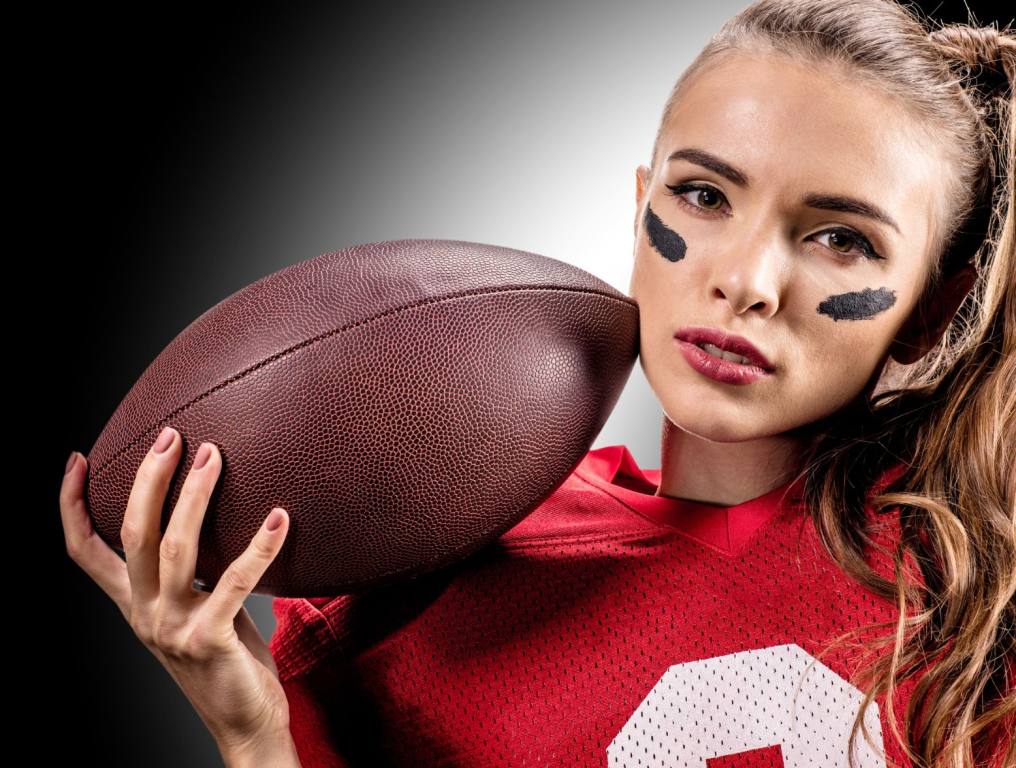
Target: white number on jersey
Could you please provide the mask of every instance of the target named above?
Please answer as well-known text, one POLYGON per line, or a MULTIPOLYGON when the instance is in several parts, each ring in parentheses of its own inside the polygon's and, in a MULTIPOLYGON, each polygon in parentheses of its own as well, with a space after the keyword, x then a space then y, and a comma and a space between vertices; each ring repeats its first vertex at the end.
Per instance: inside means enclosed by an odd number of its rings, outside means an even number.
MULTIPOLYGON (((861 691, 795 644, 785 644, 675 665, 665 672, 607 748, 609 768, 661 766, 688 768, 815 768, 848 768, 847 747, 852 722, 863 698, 861 691)), ((859 729, 854 746, 856 768, 885 768, 878 704, 873 700, 865 713, 864 723, 879 751, 875 751, 859 729)))

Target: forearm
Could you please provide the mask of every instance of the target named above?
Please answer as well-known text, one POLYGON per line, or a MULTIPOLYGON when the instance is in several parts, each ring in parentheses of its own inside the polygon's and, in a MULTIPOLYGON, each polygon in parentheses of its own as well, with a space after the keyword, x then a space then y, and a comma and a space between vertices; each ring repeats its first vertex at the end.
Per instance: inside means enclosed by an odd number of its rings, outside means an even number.
POLYGON ((267 766, 282 768, 300 768, 300 761, 291 735, 288 731, 282 734, 240 747, 230 746, 219 744, 220 751, 226 768, 251 768, 267 766))

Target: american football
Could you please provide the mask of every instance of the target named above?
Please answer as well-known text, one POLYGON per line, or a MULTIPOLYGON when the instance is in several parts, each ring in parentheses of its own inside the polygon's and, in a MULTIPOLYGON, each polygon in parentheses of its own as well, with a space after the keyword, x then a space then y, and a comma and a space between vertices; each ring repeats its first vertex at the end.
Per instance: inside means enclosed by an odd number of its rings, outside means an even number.
POLYGON ((88 453, 87 504, 96 532, 124 557, 119 530, 138 467, 163 426, 173 426, 184 439, 184 454, 167 495, 161 523, 164 532, 197 449, 203 440, 217 444, 223 459, 222 472, 206 512, 199 542, 195 587, 210 591, 229 563, 243 551, 272 506, 286 508, 292 524, 283 547, 253 591, 276 596, 309 597, 350 593, 430 572, 470 555, 508 530, 546 499, 579 463, 608 419, 639 353, 638 307, 635 301, 577 266, 522 250, 465 241, 412 239, 356 245, 293 264, 240 289, 202 314, 172 340, 127 392, 88 453))

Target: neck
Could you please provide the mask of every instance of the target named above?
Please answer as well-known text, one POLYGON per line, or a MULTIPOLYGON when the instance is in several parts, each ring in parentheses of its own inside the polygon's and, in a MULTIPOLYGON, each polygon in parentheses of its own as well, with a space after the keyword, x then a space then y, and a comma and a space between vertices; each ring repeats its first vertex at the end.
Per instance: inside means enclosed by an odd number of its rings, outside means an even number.
POLYGON ((751 440, 731 443, 713 442, 682 430, 664 417, 661 451, 661 481, 656 495, 665 496, 724 506, 732 506, 760 496, 790 481, 800 468, 800 463, 810 438, 794 433, 788 433, 751 440))

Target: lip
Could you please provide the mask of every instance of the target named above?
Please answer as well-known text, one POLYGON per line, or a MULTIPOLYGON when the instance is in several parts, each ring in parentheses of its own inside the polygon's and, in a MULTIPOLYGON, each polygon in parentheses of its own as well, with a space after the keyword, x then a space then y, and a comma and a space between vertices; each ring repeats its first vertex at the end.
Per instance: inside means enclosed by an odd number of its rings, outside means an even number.
POLYGON ((772 376, 771 372, 755 365, 741 364, 714 357, 694 344, 675 338, 675 342, 690 367, 709 378, 722 383, 741 385, 748 384, 762 378, 772 376))
POLYGON ((770 373, 775 370, 775 366, 749 341, 745 338, 720 329, 702 326, 691 326, 682 328, 675 333, 674 338, 679 341, 686 342, 702 352, 696 345, 700 343, 710 343, 722 349, 747 358, 756 366, 766 373, 770 373))

